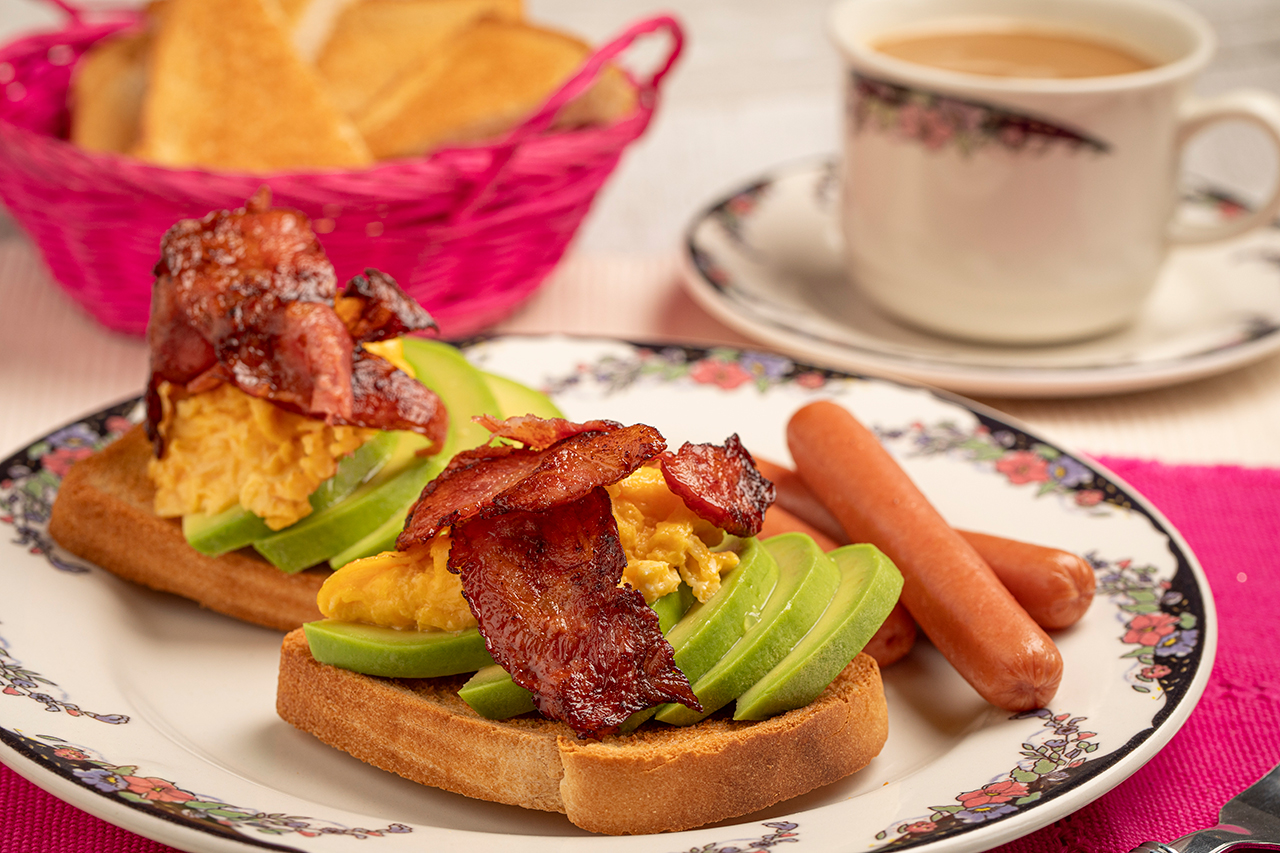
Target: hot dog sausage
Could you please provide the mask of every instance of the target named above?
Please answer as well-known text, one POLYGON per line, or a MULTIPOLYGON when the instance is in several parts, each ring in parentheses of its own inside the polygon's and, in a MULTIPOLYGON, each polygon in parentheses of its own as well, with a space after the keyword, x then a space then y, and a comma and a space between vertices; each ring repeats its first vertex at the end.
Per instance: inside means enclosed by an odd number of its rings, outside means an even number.
POLYGON ((827 506, 853 541, 874 543, 892 559, 904 576, 903 602, 929 638, 958 671, 989 703, 1014 712, 1046 706, 1055 694, 1062 675, 1062 658, 1051 640, 1018 603, 968 542, 948 525, 870 431, 839 404, 821 400, 798 409, 787 425, 789 450, 806 485, 827 506))
POLYGON ((840 544, 848 544, 848 538, 838 522, 830 512, 805 484, 795 470, 754 455, 754 460, 759 471, 774 484, 776 492, 776 502, 773 506, 779 506, 791 514, 803 520, 840 544))
POLYGON ((784 533, 793 532, 803 533, 811 537, 823 552, 831 551, 841 544, 806 521, 775 503, 766 511, 761 529, 757 535, 761 538, 766 538, 784 533))
MULTIPOLYGON (((882 669, 894 663, 909 653, 915 642, 918 629, 914 620, 899 601, 862 651, 873 657, 882 669)), ((765 514, 763 526, 758 535, 763 538, 790 532, 800 532, 809 535, 824 552, 839 548, 839 543, 775 503, 765 514)))
POLYGON ((918 630, 915 621, 900 599, 862 651, 874 659, 882 670, 906 656, 911 650, 916 642, 918 630))
MULTIPOLYGON (((958 528, 958 533, 969 542, 1019 603, 1040 626, 1050 631, 1069 627, 1082 617, 1092 601, 1096 585, 1094 573, 1088 563, 1077 555, 1061 550, 958 528)), ((848 539, 826 507, 817 499, 794 470, 756 456, 757 468, 776 485, 777 505, 841 544, 846 544, 848 539)))
POLYGON ((1092 602, 1096 586, 1095 573, 1088 563, 1077 555, 1057 549, 966 530, 957 530, 988 564, 1002 583, 1042 628, 1053 630, 1069 627, 1082 617, 1092 602))

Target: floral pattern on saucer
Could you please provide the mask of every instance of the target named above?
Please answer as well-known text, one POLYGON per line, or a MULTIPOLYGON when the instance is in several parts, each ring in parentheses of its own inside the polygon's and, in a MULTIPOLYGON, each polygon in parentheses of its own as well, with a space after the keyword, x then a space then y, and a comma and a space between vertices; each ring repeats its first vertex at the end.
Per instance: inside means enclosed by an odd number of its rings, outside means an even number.
POLYGON ((1039 118, 989 104, 912 88, 862 75, 852 73, 849 94, 856 130, 873 129, 893 133, 904 139, 920 143, 932 151, 952 147, 967 155, 993 144, 1011 152, 1042 152, 1052 147, 1063 147, 1071 151, 1084 150, 1103 155, 1110 150, 1109 144, 1086 134, 1039 118))

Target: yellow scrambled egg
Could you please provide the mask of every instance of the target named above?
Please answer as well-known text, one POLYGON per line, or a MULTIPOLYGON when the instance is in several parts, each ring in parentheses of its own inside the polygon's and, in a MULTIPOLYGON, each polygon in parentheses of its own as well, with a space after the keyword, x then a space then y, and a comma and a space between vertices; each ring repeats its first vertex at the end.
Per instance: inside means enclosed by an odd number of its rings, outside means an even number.
MULTIPOLYGON (((259 516, 274 530, 285 528, 312 512, 308 496, 336 471, 338 461, 376 434, 376 430, 349 426, 330 426, 319 420, 287 411, 226 384, 198 394, 186 396, 166 382, 160 388, 163 413, 160 429, 167 442, 164 458, 150 461, 149 473, 156 488, 154 511, 162 517, 176 517, 194 513, 217 513, 239 504, 259 516)), ((398 339, 365 346, 413 375, 403 357, 398 339)))
MULTIPOLYGON (((731 551, 718 552, 710 550, 724 538, 722 531, 693 514, 667 487, 659 469, 643 467, 609 489, 620 537, 628 562, 621 581, 642 592, 648 604, 677 589, 682 578, 702 602, 718 591, 721 573, 737 565, 739 556, 731 551)), ((459 630, 477 624, 462 596, 460 578, 447 570, 449 543, 445 533, 427 545, 404 552, 389 552, 347 564, 327 579, 318 596, 319 610, 328 618, 419 630, 459 630)))

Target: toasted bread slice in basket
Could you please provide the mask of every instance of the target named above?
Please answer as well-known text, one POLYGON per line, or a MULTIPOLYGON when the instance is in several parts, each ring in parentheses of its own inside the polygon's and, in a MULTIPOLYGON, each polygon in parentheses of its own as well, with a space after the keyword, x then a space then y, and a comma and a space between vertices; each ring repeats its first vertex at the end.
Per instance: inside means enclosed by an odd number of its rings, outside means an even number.
POLYGON ((345 6, 332 26, 330 35, 315 57, 316 67, 334 104, 347 115, 354 116, 363 112, 377 93, 398 79, 423 67, 456 36, 481 16, 518 22, 522 16, 522 0, 359 0, 345 6))
POLYGON ((136 143, 147 82, 147 59, 150 37, 146 31, 128 31, 98 41, 78 62, 73 75, 69 97, 71 119, 70 140, 86 150, 101 152, 128 153, 136 143))
POLYGON ((251 171, 325 167, 361 167, 373 162, 367 147, 348 120, 331 104, 314 71, 306 65, 292 44, 285 17, 278 6, 265 0, 169 0, 153 43, 149 72, 149 89, 142 112, 140 140, 135 153, 143 159, 170 166, 192 166, 251 171))
MULTIPOLYGON (((483 18, 472 23, 418 69, 380 91, 363 113, 356 116, 356 123, 377 158, 415 156, 445 144, 465 143, 498 136, 524 120, 576 71, 591 52, 591 46, 579 39, 561 32, 520 22, 483 18)), ((635 101, 613 95, 600 101, 611 110, 624 111, 635 101)), ((603 85, 616 86, 626 79, 616 70, 602 76, 603 85)), ((604 123, 617 116, 613 114, 594 117, 604 123)))

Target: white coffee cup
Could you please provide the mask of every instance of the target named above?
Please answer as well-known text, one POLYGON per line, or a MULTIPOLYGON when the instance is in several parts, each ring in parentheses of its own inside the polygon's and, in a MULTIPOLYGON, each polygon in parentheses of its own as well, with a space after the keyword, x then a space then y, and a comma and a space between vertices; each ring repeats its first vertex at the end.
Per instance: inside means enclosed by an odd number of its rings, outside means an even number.
POLYGON ((1259 125, 1280 149, 1280 100, 1262 91, 1238 91, 1205 100, 1191 94, 1192 83, 1214 52, 1215 35, 1201 16, 1170 0, 841 0, 830 13, 831 36, 844 57, 847 80, 842 164, 841 224, 850 281, 888 314, 930 332, 991 343, 1050 344, 1096 336, 1122 328, 1138 316, 1172 245, 1225 239, 1271 221, 1280 208, 1280 185, 1263 206, 1229 222, 1195 226, 1176 220, 1181 154, 1187 140, 1211 122, 1234 119, 1259 125), (1056 31, 1125 46, 1155 63, 1147 70, 1107 76, 1050 79, 990 76, 946 70, 890 57, 873 46, 889 34, 983 30, 997 27, 1056 31))

